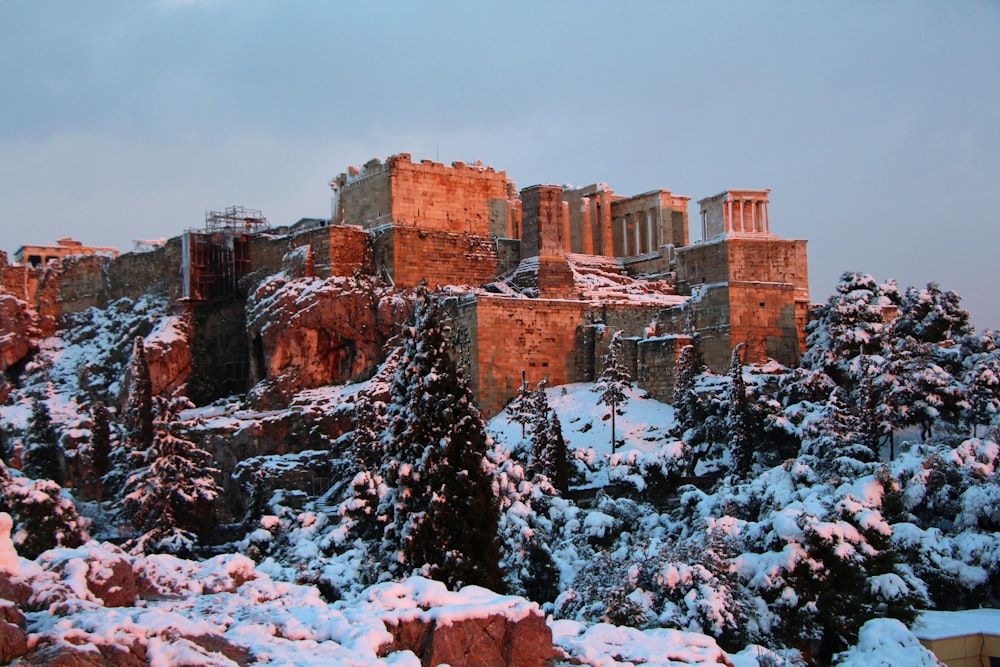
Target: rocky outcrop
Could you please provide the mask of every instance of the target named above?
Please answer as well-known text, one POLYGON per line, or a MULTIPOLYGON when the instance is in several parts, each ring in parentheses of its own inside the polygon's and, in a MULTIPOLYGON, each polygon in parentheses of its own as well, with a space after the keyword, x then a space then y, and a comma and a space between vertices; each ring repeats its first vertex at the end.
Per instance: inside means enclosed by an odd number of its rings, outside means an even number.
POLYGON ((7 664, 15 658, 25 654, 27 651, 27 636, 24 629, 7 621, 0 621, 0 664, 7 664))
POLYGON ((261 284, 249 300, 247 308, 247 329, 251 344, 251 375, 253 381, 262 381, 253 394, 259 406, 285 405, 290 396, 300 390, 366 378, 384 358, 384 344, 411 315, 410 301, 405 294, 392 294, 388 287, 367 277, 333 277, 325 279, 309 277, 291 279, 280 273, 261 284))
POLYGON ((398 625, 386 625, 394 639, 391 651, 410 650, 419 657, 424 667, 442 664, 461 665, 468 667, 542 667, 548 664, 557 656, 553 648, 551 630, 540 613, 533 613, 516 620, 504 615, 493 614, 480 618, 468 618, 448 622, 422 617, 401 621, 398 625))
POLYGON ((144 339, 146 359, 148 364, 153 395, 171 396, 177 394, 185 386, 192 369, 192 353, 190 343, 190 323, 186 317, 170 316, 159 321, 156 328, 144 339))
POLYGON ((441 664, 461 665, 465 667, 544 667, 563 655, 554 648, 552 631, 537 604, 516 596, 504 596, 478 586, 468 586, 455 591, 448 590, 443 583, 418 577, 413 577, 400 583, 381 584, 367 589, 366 603, 375 609, 392 638, 391 643, 383 648, 383 653, 408 650, 416 654, 424 667, 441 664))
POLYGON ((10 295, 0 292, 0 402, 5 401, 11 389, 2 373, 25 362, 29 356, 38 346, 32 337, 35 333, 32 313, 28 309, 28 304, 10 295))

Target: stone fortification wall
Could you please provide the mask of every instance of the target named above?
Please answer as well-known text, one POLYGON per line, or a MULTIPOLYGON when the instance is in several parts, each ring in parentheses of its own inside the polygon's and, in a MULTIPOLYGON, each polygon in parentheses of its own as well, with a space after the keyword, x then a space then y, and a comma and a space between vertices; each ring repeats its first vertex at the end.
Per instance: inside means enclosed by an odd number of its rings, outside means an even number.
POLYGON ((805 348, 804 328, 809 302, 806 240, 795 240, 734 238, 728 241, 730 270, 729 299, 731 334, 733 340, 746 343, 746 362, 760 362, 770 357, 788 366, 797 365, 805 348))
POLYGON ((0 290, 30 304, 34 305, 34 294, 36 290, 38 277, 44 269, 37 269, 24 265, 6 265, 0 267, 0 290))
POLYGON ((257 235, 249 237, 249 253, 251 269, 255 277, 262 278, 282 270, 282 261, 285 255, 299 247, 308 246, 312 248, 313 266, 314 275, 325 278, 333 274, 331 258, 331 246, 333 237, 342 233, 343 227, 330 226, 317 228, 287 236, 279 236, 257 235))
POLYGON ((338 219, 348 224, 360 225, 368 229, 391 222, 392 214, 392 195, 389 165, 376 159, 367 163, 360 172, 352 170, 347 174, 341 174, 335 182, 342 184, 338 200, 339 206, 338 219))
MULTIPOLYGON (((423 230, 489 236, 492 229, 510 228, 508 200, 513 200, 510 182, 503 171, 497 172, 493 168, 456 162, 450 167, 427 160, 417 163, 411 162, 409 155, 403 154, 388 158, 391 187, 391 210, 393 224, 418 227, 423 230)), ((346 211, 348 217, 346 221, 350 223, 350 211, 346 211)))
POLYGON ((728 370, 733 344, 730 335, 729 287, 725 284, 717 284, 709 286, 698 286, 691 298, 684 304, 660 311, 657 318, 657 329, 665 335, 690 335, 697 334, 697 345, 704 362, 709 369, 717 373, 724 373, 728 370))
POLYGON ((403 289, 424 284, 432 288, 441 285, 482 285, 491 281, 497 274, 497 260, 496 247, 489 237, 445 232, 430 232, 418 229, 394 226, 377 231, 373 240, 376 271, 380 274, 387 274, 397 289, 403 289))
POLYGON ((351 276, 358 271, 368 274, 372 273, 374 269, 373 264, 371 237, 369 233, 361 228, 352 226, 330 226, 328 240, 329 272, 331 276, 351 276))
POLYGON ((428 160, 413 163, 410 155, 404 153, 390 157, 384 164, 376 158, 360 169, 340 175, 335 181, 340 190, 338 198, 339 219, 348 224, 360 225, 369 229, 390 223, 399 226, 417 227, 426 231, 473 234, 479 236, 517 237, 517 203, 514 185, 503 171, 497 172, 493 168, 456 162, 449 166, 428 160))
POLYGON ((725 372, 729 365, 732 349, 741 343, 745 345, 745 362, 759 362, 770 356, 785 365, 796 366, 805 347, 804 330, 809 301, 806 241, 761 237, 734 236, 677 250, 678 292, 693 295, 688 304, 663 311, 659 319, 663 330, 673 333, 684 333, 694 329, 699 335, 699 347, 706 365, 715 372, 725 372))
POLYGON ((521 190, 522 214, 522 259, 536 256, 545 257, 563 257, 566 252, 568 234, 568 217, 569 207, 563 200, 563 190, 560 186, 544 185, 535 185, 521 190))
POLYGON ((463 305, 461 322, 475 343, 470 350, 471 358, 470 381, 486 417, 497 414, 516 393, 521 383, 521 369, 525 370, 532 385, 547 377, 551 386, 580 381, 576 371, 576 328, 587 322, 584 309, 580 304, 569 301, 522 299, 486 296, 482 295, 474 302, 463 305))
POLYGON ((708 243, 700 243, 677 249, 677 293, 683 295, 691 295, 693 286, 720 283, 729 281, 729 250, 724 241, 719 240, 708 243))
POLYGON ((642 339, 637 342, 637 373, 635 377, 638 386, 648 392, 651 397, 662 402, 672 402, 673 391, 676 381, 676 362, 683 347, 692 343, 690 336, 675 335, 642 339))
POLYGON ((181 237, 176 237, 168 240, 165 245, 150 252, 123 254, 108 265, 108 276, 110 288, 109 299, 114 300, 125 297, 136 298, 147 293, 164 294, 172 303, 183 295, 181 268, 182 258, 181 237))
POLYGON ((59 297, 63 313, 76 313, 91 307, 103 308, 107 305, 110 291, 108 276, 108 269, 113 260, 109 258, 97 256, 77 256, 63 261, 63 273, 59 297))
MULTIPOLYGON (((546 377, 551 385, 591 380, 603 369, 601 362, 614 331, 622 330, 627 337, 640 337, 655 316, 655 308, 624 303, 602 305, 589 302, 548 299, 524 299, 478 294, 475 299, 467 299, 458 307, 453 326, 460 331, 457 335, 463 346, 459 356, 468 360, 470 380, 485 415, 491 416, 499 412, 516 393, 521 384, 521 370, 525 371, 532 386, 546 377)), ((635 351, 628 357, 635 371, 635 351)))

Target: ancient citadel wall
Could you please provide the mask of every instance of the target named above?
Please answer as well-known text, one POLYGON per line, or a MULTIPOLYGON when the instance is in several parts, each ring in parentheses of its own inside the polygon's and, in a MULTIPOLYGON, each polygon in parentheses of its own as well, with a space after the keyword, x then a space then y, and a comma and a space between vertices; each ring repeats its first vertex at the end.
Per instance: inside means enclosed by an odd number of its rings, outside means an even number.
POLYGON ((662 402, 671 403, 676 380, 676 362, 683 347, 693 343, 693 338, 685 335, 675 335, 639 339, 637 346, 636 373, 635 377, 637 386, 647 391, 652 398, 662 402))
POLYGON ((440 285, 468 285, 479 286, 489 282, 497 275, 497 256, 495 243, 487 237, 445 232, 430 232, 410 227, 393 227, 376 230, 373 240, 374 254, 377 272, 389 276, 396 288, 402 289, 426 284, 430 289, 440 285))
POLYGON ((336 181, 342 184, 338 200, 339 204, 338 217, 346 224, 360 225, 367 229, 392 222, 392 198, 390 166, 376 159, 368 162, 360 171, 353 169, 346 174, 341 174, 336 181))
MULTIPOLYGON (((392 221, 394 225, 413 226, 428 231, 471 234, 488 237, 492 228, 510 228, 509 220, 503 219, 509 214, 508 199, 512 199, 505 171, 497 172, 491 167, 471 166, 461 162, 454 162, 451 167, 427 160, 414 164, 406 153, 388 158, 391 187, 392 221)), ((346 214, 350 222, 351 213, 347 209, 346 214)))
POLYGON ((677 266, 678 292, 693 296, 686 305, 664 310, 659 319, 663 330, 673 333, 697 332, 699 349, 707 366, 717 373, 725 372, 729 365, 732 348, 741 343, 745 344, 745 362, 759 362, 770 356, 785 365, 796 365, 804 348, 804 326, 809 303, 806 241, 780 239, 768 236, 753 237, 732 236, 679 249, 677 266))
POLYGON ((805 349, 804 326, 809 303, 806 240, 793 240, 735 238, 728 241, 730 270, 729 297, 731 335, 734 340, 747 342, 744 363, 761 362, 770 357, 788 366, 797 365, 805 349))
MULTIPOLYGON (((470 380, 485 415, 491 416, 499 412, 516 393, 521 384, 521 370, 525 371, 532 386, 544 378, 554 385, 593 380, 602 371, 601 358, 606 353, 613 331, 622 330, 627 338, 638 339, 655 318, 656 308, 625 303, 607 304, 551 299, 524 299, 478 294, 474 299, 465 300, 458 309, 453 326, 460 331, 457 336, 464 346, 458 355, 468 360, 470 380)), ((637 373, 635 343, 633 339, 633 351, 625 361, 637 373)))

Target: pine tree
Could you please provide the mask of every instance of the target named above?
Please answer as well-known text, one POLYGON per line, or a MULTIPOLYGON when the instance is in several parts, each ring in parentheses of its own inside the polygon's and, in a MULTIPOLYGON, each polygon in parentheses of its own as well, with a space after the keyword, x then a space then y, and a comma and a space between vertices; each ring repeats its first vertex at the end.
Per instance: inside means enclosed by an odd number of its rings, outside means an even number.
POLYGON ((622 331, 617 331, 613 336, 609 347, 609 351, 603 358, 604 370, 592 391, 599 393, 599 403, 606 405, 610 408, 611 427, 611 444, 612 454, 616 449, 616 415, 624 404, 626 396, 624 391, 631 385, 631 377, 628 367, 623 364, 622 341, 622 331))
POLYGON ((137 336, 134 340, 132 357, 128 375, 128 382, 126 386, 124 420, 127 441, 132 449, 145 450, 152 444, 154 435, 152 389, 148 365, 142 338, 137 336))
POLYGON ((818 309, 816 318, 807 325, 807 350, 801 362, 805 369, 825 372, 837 384, 853 391, 859 379, 857 372, 859 357, 881 354, 886 338, 885 316, 888 308, 898 304, 899 297, 893 282, 881 285, 869 274, 847 272, 842 275, 834 294, 818 309))
POLYGON ((729 376, 731 381, 730 387, 728 420, 729 424, 729 437, 733 470, 738 476, 745 476, 749 471, 752 464, 754 445, 751 432, 751 415, 743 372, 743 366, 741 358, 742 342, 732 352, 729 376))
POLYGON ((0 464, 0 511, 9 513, 15 521, 15 530, 12 538, 20 556, 33 560, 44 551, 58 547, 74 548, 87 541, 86 521, 79 516, 73 503, 61 495, 62 487, 48 479, 28 480, 24 478, 12 478, 5 465, 0 464))
POLYGON ((143 534, 125 546, 135 553, 169 552, 188 553, 199 537, 207 534, 214 526, 213 504, 220 492, 213 475, 218 471, 210 467, 211 455, 177 433, 176 429, 179 411, 192 405, 185 399, 168 400, 157 397, 156 402, 153 443, 144 455, 144 465, 129 478, 122 504, 135 525, 143 534))
POLYGON ((973 438, 978 435, 978 425, 989 425, 1000 411, 1000 351, 994 350, 978 357, 967 373, 968 398, 969 406, 966 416, 966 420, 971 429, 973 438))
POLYGON ((426 296, 417 306, 416 324, 403 330, 403 355, 390 390, 391 400, 387 409, 386 456, 380 473, 388 489, 378 508, 387 523, 382 540, 390 571, 404 577, 414 570, 452 586, 475 584, 497 589, 501 584, 497 538, 499 511, 493 488, 493 472, 486 456, 490 441, 470 387, 449 353, 448 339, 440 323, 440 307, 426 296))
POLYGON ((37 479, 50 479, 61 485, 65 483, 65 460, 63 452, 58 442, 58 434, 52 423, 48 406, 43 400, 35 398, 32 402, 32 413, 29 419, 29 432, 23 458, 23 470, 25 475, 37 479))

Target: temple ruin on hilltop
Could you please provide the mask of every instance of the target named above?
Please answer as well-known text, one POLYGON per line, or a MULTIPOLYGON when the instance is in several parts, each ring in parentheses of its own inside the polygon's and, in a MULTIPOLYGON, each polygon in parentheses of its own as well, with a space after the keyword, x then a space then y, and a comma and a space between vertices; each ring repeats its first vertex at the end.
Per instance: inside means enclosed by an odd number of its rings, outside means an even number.
MULTIPOLYGON (((684 344, 695 344, 708 368, 724 373, 736 346, 744 344, 748 363, 769 358, 795 366, 804 348, 804 327, 809 304, 806 241, 783 239, 772 233, 768 214, 769 190, 730 190, 699 200, 701 240, 689 241, 688 198, 664 189, 622 197, 604 183, 575 188, 539 184, 518 190, 505 173, 480 164, 415 162, 405 153, 350 169, 330 182, 335 197, 331 219, 304 219, 289 227, 269 227, 258 212, 233 207, 220 214, 218 225, 186 234, 146 253, 129 253, 118 258, 79 258, 50 269, 58 278, 58 290, 23 296, 34 304, 66 313, 151 291, 161 291, 179 306, 203 313, 193 335, 218 338, 217 347, 226 351, 232 389, 267 379, 269 351, 245 329, 244 306, 253 283, 288 266, 289 256, 308 258, 305 274, 318 277, 370 275, 399 290, 417 287, 466 286, 445 291, 453 341, 486 414, 496 414, 516 392, 524 369, 532 383, 547 377, 551 385, 592 380, 601 372, 600 359, 614 331, 624 331, 629 365, 638 384, 659 400, 670 400, 676 358, 684 344), (252 349, 257 363, 244 364, 252 349)), ((326 383, 350 381, 343 371, 331 371, 326 383)), ((5 287, 10 266, 0 266, 5 287)), ((347 356, 355 346, 341 346, 347 356)))

